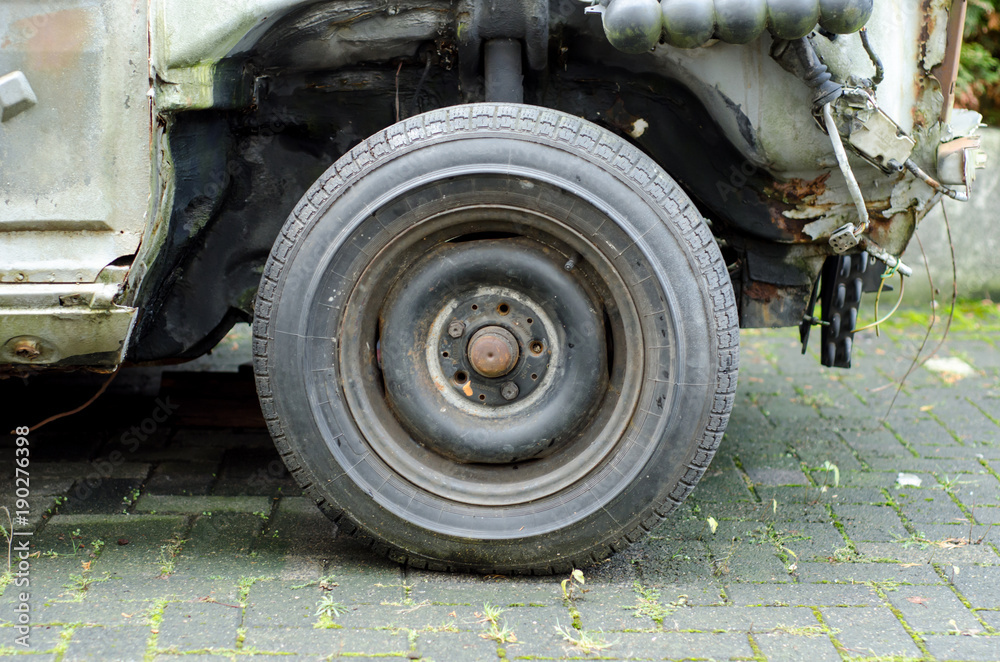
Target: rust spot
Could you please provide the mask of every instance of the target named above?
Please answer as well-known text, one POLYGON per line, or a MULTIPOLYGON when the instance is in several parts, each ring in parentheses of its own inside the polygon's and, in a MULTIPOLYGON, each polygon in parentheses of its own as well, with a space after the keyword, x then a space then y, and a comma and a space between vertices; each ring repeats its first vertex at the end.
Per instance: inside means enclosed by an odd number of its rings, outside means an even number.
POLYGON ((776 299, 780 296, 779 287, 775 285, 758 281, 749 281, 743 285, 743 293, 750 299, 761 302, 768 303, 776 299))
POLYGON ((774 182, 767 190, 768 195, 773 197, 777 196, 786 204, 795 205, 804 204, 813 205, 818 197, 826 192, 826 183, 832 173, 828 172, 813 180, 806 180, 798 178, 791 179, 786 182, 774 182))
POLYGON ((804 230, 805 225, 811 221, 806 220, 789 218, 783 212, 794 209, 794 205, 788 205, 771 199, 768 203, 770 216, 773 226, 780 231, 783 236, 777 240, 783 243, 811 243, 813 240, 804 230))
POLYGON ((626 110, 623 100, 619 97, 614 105, 603 114, 608 123, 626 134, 630 134, 634 129, 635 122, 640 118, 633 115, 626 110))

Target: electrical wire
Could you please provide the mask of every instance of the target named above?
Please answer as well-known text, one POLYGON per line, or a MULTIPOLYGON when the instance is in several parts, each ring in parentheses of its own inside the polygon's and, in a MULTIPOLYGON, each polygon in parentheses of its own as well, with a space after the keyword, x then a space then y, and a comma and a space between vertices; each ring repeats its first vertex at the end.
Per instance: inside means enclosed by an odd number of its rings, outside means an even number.
POLYGON ((900 294, 895 306, 885 317, 858 329, 854 332, 860 332, 875 328, 877 334, 879 326, 885 323, 894 316, 900 307, 904 297, 905 291, 905 279, 902 273, 890 274, 883 278, 876 298, 876 309, 875 314, 878 319, 878 302, 886 282, 890 278, 894 275, 899 275, 900 281, 900 294))
POLYGON ((52 416, 29 428, 29 432, 34 432, 44 426, 57 420, 77 414, 90 406, 106 391, 119 372, 120 368, 115 370, 110 377, 90 399, 82 405, 72 410, 52 416))
POLYGON ((911 159, 907 159, 904 165, 912 174, 936 191, 953 199, 960 202, 967 202, 971 199, 968 190, 964 192, 959 192, 945 186, 932 177, 911 159))
POLYGON ((919 347, 906 372, 897 384, 897 388, 886 412, 880 421, 879 425, 884 425, 890 415, 907 379, 918 366, 921 355, 927 344, 937 320, 936 307, 937 309, 936 291, 928 259, 919 234, 915 233, 914 237, 917 241, 925 267, 929 285, 931 300, 931 313, 927 329, 919 347))
POLYGON ((953 281, 952 286, 952 297, 950 310, 942 337, 938 344, 932 351, 920 364, 922 366, 935 356, 942 347, 947 339, 953 322, 957 305, 958 291, 957 266, 957 262, 951 227, 944 202, 942 200, 942 210, 950 251, 953 281))
POLYGON ((827 103, 823 107, 823 113, 828 134, 835 153, 838 164, 844 176, 859 216, 859 220, 855 227, 855 235, 859 235, 867 229, 870 223, 867 207, 859 185, 850 165, 840 134, 833 116, 831 104, 827 103))
POLYGON ((866 26, 860 29, 860 35, 863 46, 870 58, 875 69, 875 74, 872 80, 873 87, 877 87, 884 79, 885 70, 882 61, 875 51, 870 41, 869 35, 866 26))

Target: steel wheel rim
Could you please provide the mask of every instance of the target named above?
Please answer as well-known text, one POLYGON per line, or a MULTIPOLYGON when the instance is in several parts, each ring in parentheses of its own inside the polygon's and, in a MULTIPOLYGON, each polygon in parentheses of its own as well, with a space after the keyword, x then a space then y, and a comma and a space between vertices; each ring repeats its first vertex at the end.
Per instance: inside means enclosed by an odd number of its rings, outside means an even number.
POLYGON ((388 244, 377 258, 372 259, 360 284, 350 296, 344 313, 337 357, 339 372, 347 385, 342 394, 365 442, 387 467, 419 489, 436 496, 471 505, 488 506, 523 504, 552 496, 577 484, 614 455, 615 446, 626 441, 624 434, 638 405, 643 359, 641 323, 627 286, 610 262, 593 243, 563 221, 539 211, 498 204, 474 205, 444 210, 416 220, 411 228, 388 244), (602 291, 606 307, 611 309, 611 334, 616 358, 610 386, 587 429, 558 453, 536 460, 485 467, 443 460, 414 441, 392 415, 381 391, 374 387, 377 357, 364 347, 372 341, 366 334, 348 334, 347 329, 372 327, 372 311, 365 312, 362 300, 379 298, 391 285, 371 285, 379 281, 377 265, 391 263, 403 270, 396 258, 410 245, 423 241, 433 244, 468 233, 472 230, 498 232, 517 230, 520 236, 551 241, 568 255, 579 254, 586 277, 601 281, 591 284, 602 291), (495 219, 505 214, 505 222, 495 219))

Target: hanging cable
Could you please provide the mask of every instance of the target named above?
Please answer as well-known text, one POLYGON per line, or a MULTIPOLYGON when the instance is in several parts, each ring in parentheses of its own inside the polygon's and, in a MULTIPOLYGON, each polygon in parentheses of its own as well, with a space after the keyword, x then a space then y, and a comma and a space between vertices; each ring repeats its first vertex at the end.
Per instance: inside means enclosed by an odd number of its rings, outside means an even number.
POLYGON ((953 199, 960 202, 967 202, 971 199, 968 191, 960 192, 945 186, 932 177, 922 169, 912 159, 908 159, 904 165, 912 174, 936 191, 953 199))
POLYGON ((902 273, 892 273, 885 276, 882 280, 876 300, 876 318, 878 314, 878 300, 884 288, 886 281, 894 275, 899 275, 900 281, 900 294, 895 306, 885 317, 863 327, 856 329, 856 333, 875 328, 877 333, 879 326, 889 321, 899 309, 903 300, 905 291, 905 279, 902 273))
POLYGON ((855 225, 855 237, 866 231, 870 223, 867 207, 859 185, 851 167, 837 126, 834 118, 831 103, 826 103, 823 107, 823 113, 828 134, 835 153, 838 164, 844 176, 859 216, 859 220, 855 225))
POLYGON ((870 40, 867 28, 862 28, 859 32, 863 46, 875 68, 875 76, 871 79, 874 87, 877 87, 884 79, 884 66, 880 58, 874 50, 870 40))

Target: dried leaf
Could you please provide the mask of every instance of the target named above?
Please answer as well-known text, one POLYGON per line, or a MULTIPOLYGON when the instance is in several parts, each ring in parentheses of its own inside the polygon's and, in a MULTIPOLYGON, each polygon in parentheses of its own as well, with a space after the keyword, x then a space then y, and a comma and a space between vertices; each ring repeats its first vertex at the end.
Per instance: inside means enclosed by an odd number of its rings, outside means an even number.
POLYGON ((917 596, 906 597, 906 601, 916 604, 925 605, 929 603, 929 600, 923 597, 917 596))
POLYGON ((712 517, 708 517, 706 521, 709 527, 712 534, 715 534, 718 526, 718 522, 712 517))

